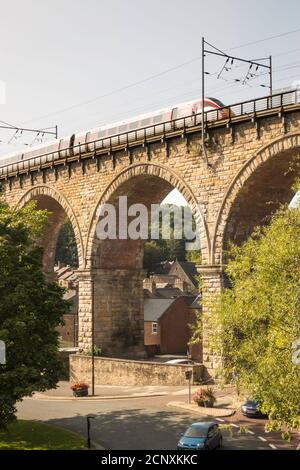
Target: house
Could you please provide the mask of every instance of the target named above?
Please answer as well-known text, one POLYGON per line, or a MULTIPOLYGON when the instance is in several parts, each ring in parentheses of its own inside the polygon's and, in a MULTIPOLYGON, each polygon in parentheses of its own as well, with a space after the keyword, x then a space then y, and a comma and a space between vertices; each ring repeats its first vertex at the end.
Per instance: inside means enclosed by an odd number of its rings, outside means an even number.
POLYGON ((146 350, 149 356, 157 354, 167 354, 186 353, 188 348, 188 344, 191 334, 189 326, 190 311, 188 306, 182 297, 168 299, 164 298, 145 298, 144 303, 144 342, 146 350))
POLYGON ((67 313, 63 315, 64 325, 58 326, 57 330, 59 333, 61 339, 61 343, 65 346, 77 346, 78 340, 78 293, 77 289, 70 289, 64 293, 64 299, 70 301, 71 303, 70 309, 67 313))
MULTIPOLYGON (((202 311, 202 297, 199 293, 197 297, 187 296, 181 298, 187 303, 189 311, 189 318, 188 325, 194 325, 197 319, 197 317, 202 311)), ((203 352, 201 343, 194 344, 189 345, 189 356, 194 360, 198 362, 203 362, 203 352)))
POLYGON ((177 277, 180 281, 186 285, 186 291, 192 294, 198 295, 198 289, 197 272, 195 263, 191 262, 175 260, 173 263, 169 263, 165 268, 165 273, 169 276, 173 276, 177 277))
MULTIPOLYGON (((145 348, 149 356, 157 354, 168 354, 185 353, 189 350, 190 356, 196 360, 201 360, 201 345, 189 347, 188 345, 191 335, 190 325, 194 324, 197 314, 201 309, 200 296, 191 295, 189 285, 191 281, 186 277, 184 268, 181 266, 174 269, 182 278, 174 274, 161 274, 153 275, 143 280, 144 296, 144 340, 145 348)), ((61 339, 61 344, 65 346, 76 346, 78 334, 78 293, 76 273, 70 266, 57 266, 55 270, 58 284, 67 289, 64 295, 65 299, 71 301, 71 310, 63 316, 65 324, 58 328, 61 339)))
POLYGON ((158 297, 169 298, 173 298, 184 295, 189 295, 189 289, 187 283, 175 275, 171 275, 155 274, 143 280, 143 288, 158 297))
POLYGON ((54 269, 57 281, 60 286, 67 289, 63 296, 63 298, 71 303, 70 310, 63 315, 64 325, 59 326, 57 330, 60 336, 61 345, 66 346, 77 346, 78 340, 78 288, 77 277, 75 271, 69 266, 63 266, 59 264, 54 269))
POLYGON ((69 265, 65 266, 61 266, 60 264, 56 266, 55 266, 54 270, 56 279, 59 285, 67 289, 71 289, 76 287, 77 283, 77 277, 75 272, 73 268, 72 269, 69 265))

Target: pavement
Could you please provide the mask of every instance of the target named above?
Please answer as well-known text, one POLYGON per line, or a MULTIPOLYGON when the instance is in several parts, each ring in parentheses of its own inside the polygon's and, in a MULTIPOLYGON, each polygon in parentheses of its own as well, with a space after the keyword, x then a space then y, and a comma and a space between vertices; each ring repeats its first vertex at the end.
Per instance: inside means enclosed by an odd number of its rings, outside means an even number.
MULTIPOLYGON (((166 386, 161 385, 153 386, 121 385, 95 385, 95 397, 102 397, 127 396, 154 395, 166 395, 170 394, 175 395, 186 395, 188 392, 188 384, 185 386, 166 386)), ((56 388, 40 393, 33 395, 40 398, 45 397, 51 397, 62 398, 73 397, 73 393, 70 387, 71 383, 68 381, 60 381, 56 388)), ((216 393, 217 397, 233 396, 234 392, 234 388, 231 386, 226 386, 222 389, 218 389, 214 387, 213 388, 216 393)), ((191 393, 192 393, 200 388, 210 387, 211 386, 196 385, 191 386, 191 393)), ((91 397, 91 395, 88 397, 83 397, 87 399, 91 397)))
MULTIPOLYGON (((79 401, 115 399, 158 396, 163 396, 171 394, 186 394, 187 389, 181 386, 117 386, 107 385, 95 386, 95 396, 90 395, 86 397, 74 397, 68 381, 60 381, 56 389, 52 389, 42 393, 35 393, 33 397, 34 399, 43 400, 72 400, 79 401)), ((89 394, 92 391, 89 388, 89 394)), ((200 387, 194 387, 195 389, 200 387)))
POLYGON ((201 407, 197 405, 193 404, 189 404, 185 402, 179 401, 171 401, 166 406, 179 408, 187 410, 202 416, 211 417, 225 417, 232 416, 236 411, 236 409, 223 406, 219 402, 217 407, 210 408, 208 407, 201 407))

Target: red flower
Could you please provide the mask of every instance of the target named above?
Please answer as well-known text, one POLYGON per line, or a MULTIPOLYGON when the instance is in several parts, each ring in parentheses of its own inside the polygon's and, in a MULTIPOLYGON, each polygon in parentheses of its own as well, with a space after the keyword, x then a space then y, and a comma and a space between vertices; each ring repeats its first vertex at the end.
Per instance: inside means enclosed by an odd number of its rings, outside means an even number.
POLYGON ((89 388, 89 385, 87 383, 83 382, 77 382, 73 384, 72 384, 70 388, 73 390, 80 390, 89 388))

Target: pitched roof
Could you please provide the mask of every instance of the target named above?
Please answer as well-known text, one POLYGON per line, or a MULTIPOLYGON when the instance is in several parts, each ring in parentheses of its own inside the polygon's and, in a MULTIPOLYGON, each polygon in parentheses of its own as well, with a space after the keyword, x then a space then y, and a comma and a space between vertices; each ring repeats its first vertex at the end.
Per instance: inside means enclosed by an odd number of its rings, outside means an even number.
POLYGON ((75 314, 79 313, 78 312, 78 293, 76 289, 70 289, 64 293, 63 298, 66 300, 71 302, 70 310, 66 313, 75 314))
POLYGON ((144 321, 158 321, 165 312, 171 305, 175 300, 176 299, 151 299, 148 298, 144 299, 144 321))
POLYGON ((196 307, 193 307, 194 304, 199 296, 193 295, 186 295, 181 297, 182 299, 186 304, 189 308, 200 308, 200 306, 196 307))
POLYGON ((186 261, 180 261, 176 260, 172 265, 169 270, 169 275, 174 275, 172 274, 175 270, 176 273, 176 267, 178 270, 178 267, 182 269, 189 278, 194 285, 197 286, 197 281, 195 278, 196 274, 197 276, 197 271, 195 263, 186 261))
POLYGON ((202 304, 201 302, 202 298, 201 294, 199 294, 189 306, 190 308, 195 309, 200 309, 202 304))
POLYGON ((176 288, 169 287, 165 287, 163 288, 157 288, 155 292, 156 296, 161 298, 172 299, 183 296, 183 292, 180 289, 176 288))
POLYGON ((155 274, 151 276, 151 278, 155 283, 156 284, 169 284, 174 285, 175 281, 177 277, 176 275, 160 274, 155 274))

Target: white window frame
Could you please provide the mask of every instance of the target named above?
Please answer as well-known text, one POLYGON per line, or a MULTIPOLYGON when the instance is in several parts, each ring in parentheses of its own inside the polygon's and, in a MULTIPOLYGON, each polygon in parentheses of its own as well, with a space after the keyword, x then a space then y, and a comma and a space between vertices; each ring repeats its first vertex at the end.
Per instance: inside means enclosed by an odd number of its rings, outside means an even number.
POLYGON ((152 322, 152 333, 153 335, 157 335, 158 333, 158 322, 152 322))

